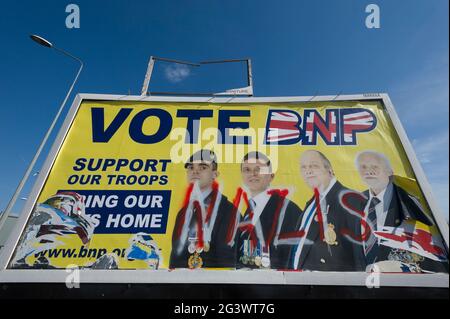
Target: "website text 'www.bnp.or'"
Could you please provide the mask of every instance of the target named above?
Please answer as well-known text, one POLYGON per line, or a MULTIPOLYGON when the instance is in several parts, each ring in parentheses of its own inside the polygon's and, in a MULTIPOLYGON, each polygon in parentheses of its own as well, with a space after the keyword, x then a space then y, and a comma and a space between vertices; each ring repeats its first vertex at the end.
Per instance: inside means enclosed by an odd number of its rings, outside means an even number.
MULTIPOLYGON (((42 257, 55 258, 93 258, 97 259, 106 254, 109 253, 107 249, 101 248, 86 248, 82 245, 79 249, 73 248, 57 248, 45 250, 35 254, 36 258, 42 257)), ((118 256, 123 256, 125 253, 125 249, 116 248, 109 252, 115 254, 118 256)))

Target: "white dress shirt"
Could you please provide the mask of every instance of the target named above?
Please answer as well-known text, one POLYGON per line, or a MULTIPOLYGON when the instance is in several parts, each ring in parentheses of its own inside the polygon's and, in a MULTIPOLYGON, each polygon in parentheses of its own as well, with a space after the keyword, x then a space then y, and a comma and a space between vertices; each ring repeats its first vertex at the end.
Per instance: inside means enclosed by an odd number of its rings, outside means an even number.
POLYGON ((201 192, 202 194, 203 203, 205 204, 205 201, 212 191, 212 187, 208 187, 207 189, 201 192))
POLYGON ((376 197, 380 202, 375 206, 375 210, 377 218, 377 230, 381 230, 385 225, 385 223, 387 215, 387 209, 385 203, 385 197, 386 189, 385 189, 377 195, 374 195, 371 190, 369 193, 369 199, 366 205, 364 211, 367 219, 369 207, 372 199, 372 198, 376 197))
MULTIPOLYGON (((312 200, 311 204, 306 208, 302 220, 299 231, 304 230, 305 234, 301 239, 299 244, 297 247, 296 252, 294 258, 294 269, 297 269, 301 253, 306 241, 308 232, 309 232, 310 226, 312 224, 312 220, 316 214, 315 200, 312 200), (314 206, 314 212, 312 210, 314 206), (314 214, 310 216, 310 214, 314 214)), ((330 182, 328 186, 324 191, 319 193, 320 202, 322 213, 327 214, 328 210, 326 204, 325 198, 331 189, 337 182, 336 178, 333 178, 330 182)), ((322 216, 325 218, 327 216, 322 216)), ((326 222, 324 219, 324 223, 326 222)))
POLYGON ((251 206, 253 213, 253 215, 252 224, 255 225, 259 219, 259 218, 268 202, 271 196, 271 195, 268 194, 268 189, 267 189, 262 192, 249 199, 249 203, 251 206))
MULTIPOLYGON (((375 210, 377 218, 377 231, 381 231, 385 225, 386 220, 389 207, 392 197, 392 189, 393 187, 391 182, 386 188, 377 195, 373 194, 372 190, 369 190, 369 198, 364 210, 366 220, 367 222, 369 208, 372 198, 376 197, 380 202, 375 206, 375 210)), ((361 225, 361 233, 365 233, 365 228, 361 225)), ((365 242, 363 247, 366 247, 367 242, 365 242)))
POLYGON ((324 213, 327 213, 326 208, 325 206, 326 202, 322 203, 325 199, 325 198, 331 189, 336 183, 337 182, 336 178, 333 177, 328 186, 324 191, 320 191, 319 196, 321 202, 322 210, 326 210, 322 212, 324 213))

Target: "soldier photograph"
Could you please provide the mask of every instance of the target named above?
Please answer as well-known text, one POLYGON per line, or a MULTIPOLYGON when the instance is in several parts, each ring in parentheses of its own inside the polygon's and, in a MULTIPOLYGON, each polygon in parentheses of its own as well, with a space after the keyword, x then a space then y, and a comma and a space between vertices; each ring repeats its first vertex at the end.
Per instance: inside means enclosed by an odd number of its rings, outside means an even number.
POLYGON ((184 205, 178 213, 172 235, 172 247, 169 268, 235 268, 236 254, 236 245, 230 246, 226 240, 227 232, 233 212, 233 204, 228 201, 227 197, 220 192, 216 180, 219 175, 217 159, 215 153, 209 150, 200 150, 192 155, 185 164, 186 173, 189 186, 184 205))
POLYGON ((244 186, 248 191, 248 207, 246 207, 239 233, 237 237, 239 253, 238 267, 242 268, 261 269, 289 269, 289 261, 290 245, 277 245, 276 240, 277 234, 284 233, 293 232, 296 221, 301 214, 301 211, 298 206, 287 198, 287 191, 271 189, 271 183, 275 177, 270 159, 264 154, 260 152, 251 152, 243 157, 241 164, 241 173, 244 186))
POLYGON ((364 242, 364 253, 367 266, 384 261, 397 261, 409 264, 414 264, 416 269, 434 272, 448 272, 448 261, 444 262, 434 261, 428 258, 409 252, 398 249, 394 249, 385 245, 380 245, 378 239, 374 234, 375 231, 379 231, 386 227, 398 227, 404 225, 405 221, 414 222, 419 222, 428 226, 434 226, 433 220, 429 217, 418 199, 410 194, 402 188, 394 183, 394 173, 389 160, 384 154, 372 151, 365 151, 358 154, 356 158, 356 164, 361 180, 367 185, 368 189, 363 192, 366 198, 364 207, 365 219, 370 231, 364 242))
MULTIPOLYGON (((305 233, 298 245, 293 247, 292 256, 293 268, 297 270, 326 271, 362 271, 364 266, 360 251, 362 247, 343 236, 343 230, 349 230, 356 235, 360 223, 358 218, 348 213, 341 204, 340 199, 342 192, 350 191, 337 180, 331 164, 327 157, 319 151, 309 150, 301 153, 300 164, 300 169, 302 177, 307 185, 314 193, 313 197, 307 202, 303 214, 297 223, 297 230, 305 233)), ((361 203, 355 202, 352 206, 356 207, 361 203)))

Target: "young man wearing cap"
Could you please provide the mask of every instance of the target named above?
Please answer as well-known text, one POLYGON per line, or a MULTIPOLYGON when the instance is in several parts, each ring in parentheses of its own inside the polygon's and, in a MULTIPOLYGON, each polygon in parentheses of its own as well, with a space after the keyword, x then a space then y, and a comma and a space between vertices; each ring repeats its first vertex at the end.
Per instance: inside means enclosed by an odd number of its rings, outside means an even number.
POLYGON ((285 197, 289 194, 286 190, 271 189, 270 185, 275 176, 272 170, 272 165, 269 158, 261 152, 249 152, 243 159, 241 165, 241 171, 243 182, 249 194, 245 193, 246 210, 239 228, 238 243, 238 267, 248 268, 275 269, 289 269, 289 254, 291 248, 289 244, 284 244, 279 240, 283 234, 295 232, 295 224, 301 213, 300 207, 285 197))
POLYGON ((219 190, 216 179, 219 175, 217 160, 215 153, 209 150, 200 150, 191 156, 185 165, 189 185, 183 207, 178 213, 172 235, 172 249, 169 268, 235 268, 236 248, 234 244, 229 244, 226 240, 230 222, 233 216, 233 206, 219 190))

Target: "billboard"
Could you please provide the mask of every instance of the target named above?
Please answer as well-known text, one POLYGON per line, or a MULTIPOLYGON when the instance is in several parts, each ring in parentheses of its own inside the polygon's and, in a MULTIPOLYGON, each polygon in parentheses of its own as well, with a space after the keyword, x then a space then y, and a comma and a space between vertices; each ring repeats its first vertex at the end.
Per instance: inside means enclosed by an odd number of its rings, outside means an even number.
POLYGON ((181 269, 221 271, 277 272, 307 273, 312 272, 364 273, 368 272, 405 273, 448 273, 448 228, 436 211, 429 189, 393 110, 387 107, 387 96, 355 96, 309 100, 305 98, 145 98, 87 95, 75 101, 45 165, 43 175, 36 185, 24 211, 20 231, 2 258, 7 269, 63 269, 74 265, 82 269, 166 271, 181 269))

